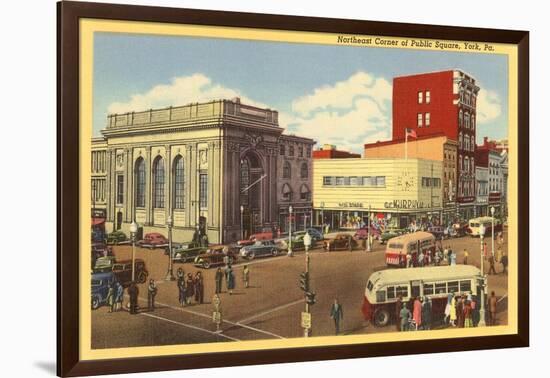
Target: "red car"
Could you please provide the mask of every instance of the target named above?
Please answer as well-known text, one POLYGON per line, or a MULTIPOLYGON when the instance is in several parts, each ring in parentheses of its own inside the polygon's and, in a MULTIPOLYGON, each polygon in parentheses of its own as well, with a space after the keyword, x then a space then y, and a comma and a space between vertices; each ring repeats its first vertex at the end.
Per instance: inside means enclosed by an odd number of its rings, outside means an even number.
POLYGON ((148 247, 152 248, 165 246, 168 245, 168 239, 163 235, 159 233, 156 233, 152 232, 154 233, 149 233, 145 234, 144 239, 139 241, 138 244, 140 246, 148 247))

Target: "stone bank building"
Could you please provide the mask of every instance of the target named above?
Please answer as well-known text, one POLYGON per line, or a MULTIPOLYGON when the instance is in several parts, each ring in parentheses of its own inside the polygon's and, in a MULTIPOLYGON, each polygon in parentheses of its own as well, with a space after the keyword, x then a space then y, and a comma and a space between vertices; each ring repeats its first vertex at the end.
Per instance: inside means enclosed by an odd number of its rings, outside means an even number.
POLYGON ((174 241, 190 240, 195 229, 200 226, 207 232, 210 243, 228 243, 262 230, 279 228, 285 231, 288 226, 288 208, 293 207, 293 228, 305 224, 312 214, 311 190, 312 186, 312 150, 315 140, 284 134, 278 123, 278 112, 242 104, 237 98, 138 112, 109 115, 101 137, 92 139, 92 214, 104 214, 106 231, 121 230, 129 235, 129 225, 135 220, 144 232, 158 232, 167 235, 166 220, 172 215, 174 241))

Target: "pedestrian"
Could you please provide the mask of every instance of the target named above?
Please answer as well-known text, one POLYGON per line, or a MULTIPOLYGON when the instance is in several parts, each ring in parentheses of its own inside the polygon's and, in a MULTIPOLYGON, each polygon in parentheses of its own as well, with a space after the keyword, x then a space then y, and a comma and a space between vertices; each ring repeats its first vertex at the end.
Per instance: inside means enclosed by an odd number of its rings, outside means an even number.
POLYGON ((473 327, 472 312, 471 302, 467 299, 464 304, 463 312, 464 322, 464 326, 465 328, 469 328, 473 327))
POLYGON ((451 253, 451 260, 450 264, 451 266, 455 266, 456 264, 456 259, 457 257, 455 252, 451 250, 450 255, 451 253))
POLYGON ((193 277, 191 273, 187 273, 186 288, 186 304, 190 306, 192 299, 194 295, 194 282, 193 277))
POLYGON ((115 289, 114 287, 115 283, 114 282, 110 282, 112 283, 109 283, 107 295, 107 302, 110 308, 108 313, 112 313, 114 311, 116 303, 115 293, 115 289))
POLYGON ((333 305, 331 306, 330 317, 334 320, 335 328, 335 334, 338 335, 340 331, 340 322, 343 321, 343 309, 341 304, 339 303, 337 297, 334 301, 333 305))
POLYGON ((488 303, 489 301, 489 324, 492 325, 496 325, 496 309, 498 301, 494 291, 492 291, 488 303))
POLYGON ((495 265, 495 259, 493 255, 490 255, 489 258, 489 262, 490 266, 488 274, 490 275, 495 274, 496 274, 495 265))
POLYGON ((450 313, 449 318, 450 316, 450 322, 453 327, 456 327, 457 318, 456 299, 454 295, 453 293, 450 305, 450 313))
POLYGON ((478 324, 480 319, 479 306, 479 304, 477 296, 472 296, 472 301, 471 299, 470 304, 472 308, 472 319, 473 327, 477 327, 478 324))
POLYGON ((177 269, 176 276, 176 282, 182 279, 185 281, 185 275, 184 271, 181 267, 177 269))
POLYGON ((406 259, 406 267, 408 268, 412 267, 412 256, 410 252, 407 252, 406 259))
POLYGON ((128 293, 130 298, 130 314, 137 314, 138 300, 139 293, 139 289, 135 282, 136 281, 132 281, 128 289, 128 293))
POLYGON ((250 275, 248 265, 244 265, 243 270, 243 280, 245 288, 248 288, 249 286, 249 277, 250 275))
POLYGON ((225 273, 226 285, 229 293, 231 296, 235 287, 235 280, 234 273, 230 264, 226 267, 225 273))
POLYGON ((441 256, 441 251, 439 250, 435 252, 434 261, 435 266, 440 266, 441 256))
POLYGON ((422 250, 421 249, 419 255, 418 253, 417 262, 419 267, 423 267, 424 265, 424 260, 425 256, 422 250))
POLYGON ((450 265, 450 261, 448 257, 448 247, 445 247, 444 251, 443 252, 443 257, 447 262, 448 265, 450 265))
POLYGON ((406 303, 403 303, 401 309, 399 318, 400 318, 401 329, 402 333, 404 331, 408 331, 409 329, 409 321, 411 317, 411 314, 407 307, 406 303))
POLYGON ((464 311, 463 313, 464 307, 464 300, 462 296, 458 296, 458 298, 456 302, 457 325, 460 329, 464 327, 464 311))
POLYGON ((124 290, 123 285, 118 282, 116 282, 116 300, 115 311, 119 311, 122 307, 122 305, 124 294, 124 290))
POLYGON ((200 304, 203 304, 204 300, 204 284, 202 275, 200 271, 195 274, 194 283, 195 301, 200 304))
POLYGON ((178 300, 181 306, 184 307, 186 303, 186 288, 185 281, 184 277, 178 274, 177 284, 179 296, 178 294, 178 300))
POLYGON ((446 324, 450 324, 450 313, 452 298, 452 294, 448 294, 447 298, 447 302, 444 311, 444 321, 446 324))
POLYGON ((413 319, 415 323, 415 329, 418 330, 422 323, 422 305, 421 301, 419 297, 416 297, 414 301, 413 308, 413 319))
POLYGON ((466 248, 465 248, 463 252, 463 264, 466 265, 468 264, 468 260, 469 254, 466 248))
POLYGON ((155 308, 155 299, 157 292, 157 288, 154 280, 150 279, 148 287, 148 306, 149 310, 154 310, 155 308))
POLYGON ((502 250, 500 246, 497 248, 496 255, 496 262, 501 262, 502 256, 502 250))
POLYGON ((218 267, 215 274, 215 294, 220 294, 222 291, 222 284, 224 275, 220 267, 218 267))
POLYGON ((508 258, 506 253, 503 253, 501 260, 501 263, 503 267, 503 272, 501 273, 507 274, 508 258))
POLYGON ((426 330, 430 330, 431 328, 432 316, 432 303, 430 298, 426 296, 425 295, 422 304, 422 329, 426 330))
POLYGON ((400 316, 400 312, 402 308, 403 300, 402 302, 402 297, 403 296, 399 295, 396 301, 395 306, 395 322, 397 330, 398 331, 402 330, 401 329, 400 320, 399 322, 400 316))

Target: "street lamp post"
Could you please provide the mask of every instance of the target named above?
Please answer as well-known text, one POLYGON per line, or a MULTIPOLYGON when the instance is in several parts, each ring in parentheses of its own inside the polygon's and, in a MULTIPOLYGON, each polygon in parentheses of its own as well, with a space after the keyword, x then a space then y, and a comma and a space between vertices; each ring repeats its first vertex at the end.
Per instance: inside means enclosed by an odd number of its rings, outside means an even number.
POLYGON ((371 246, 370 229, 370 224, 371 210, 371 206, 369 203, 369 210, 367 220, 367 252, 371 252, 371 246))
POLYGON ((169 263, 167 273, 165 279, 167 281, 174 281, 175 279, 174 275, 173 274, 173 260, 172 237, 172 233, 173 221, 172 214, 168 216, 166 224, 168 229, 168 242, 169 254, 168 252, 169 259, 169 263))
POLYGON ((492 254, 493 260, 495 255, 494 246, 494 227, 495 229, 494 221, 495 217, 494 219, 495 208, 493 205, 490 210, 491 211, 492 221, 491 219, 492 225, 491 235, 492 241, 492 254))
POLYGON ((481 304, 480 309, 480 320, 478 326, 482 327, 486 326, 485 319, 485 284, 484 261, 484 242, 485 228, 483 224, 481 224, 479 234, 480 232, 480 258, 481 264, 480 262, 481 278, 481 288, 480 286, 481 291, 480 300, 481 304))
POLYGON ((138 228, 138 224, 134 221, 133 221, 130 226, 130 232, 132 243, 132 281, 135 281, 135 247, 137 235, 138 228))
POLYGON ((240 217, 241 235, 241 239, 244 239, 244 228, 243 223, 244 225, 243 219, 244 207, 242 204, 240 207, 240 217))
MULTIPOLYGON (((305 260, 306 265, 305 267, 305 271, 308 278, 309 280, 310 269, 309 271, 310 259, 309 249, 311 245, 311 237, 308 232, 304 235, 304 239, 305 255, 306 255, 305 260)), ((305 312, 310 313, 309 305, 307 297, 307 293, 306 295, 305 312)), ((310 335, 310 328, 304 328, 304 337, 309 337, 310 335)))
POLYGON ((293 209, 291 204, 288 209, 289 213, 289 240, 287 256, 292 257, 293 253, 292 248, 292 213, 293 209))

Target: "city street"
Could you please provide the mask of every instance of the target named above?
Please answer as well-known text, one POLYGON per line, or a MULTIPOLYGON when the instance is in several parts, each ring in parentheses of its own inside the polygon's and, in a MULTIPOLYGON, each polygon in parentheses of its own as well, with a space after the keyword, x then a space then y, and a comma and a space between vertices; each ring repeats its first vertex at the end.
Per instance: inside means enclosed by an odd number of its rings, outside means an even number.
MULTIPOLYGON (((130 315, 126 310, 111 314, 108 307, 104 306, 92 312, 92 348, 180 344, 279 338, 303 337, 303 331, 300 324, 300 315, 305 306, 303 293, 300 289, 299 276, 305 269, 305 252, 298 252, 291 258, 283 254, 251 261, 240 260, 233 265, 237 284, 232 296, 224 289, 220 299, 223 316, 222 333, 216 333, 216 326, 212 321, 215 268, 207 270, 197 268, 190 264, 174 264, 174 274, 180 266, 186 274, 202 270, 205 287, 205 304, 193 304, 182 308, 179 304, 176 281, 164 281, 169 263, 163 249, 150 250, 136 247, 136 258, 143 259, 151 277, 157 282, 158 292, 155 311, 147 310, 147 284, 139 284, 141 312, 137 315, 130 315), (245 289, 242 282, 243 264, 248 264, 250 271, 250 287, 245 289)), ((368 253, 361 250, 349 251, 324 252, 318 247, 311 252, 310 270, 311 286, 316 295, 317 303, 310 307, 312 315, 312 336, 334 335, 334 324, 329 315, 331 305, 336 297, 342 305, 344 314, 343 334, 361 334, 379 332, 395 332, 395 326, 376 328, 364 320, 361 310, 366 282, 372 272, 386 268, 384 257, 385 246, 375 241, 373 251, 368 253)), ((463 263, 463 249, 467 249, 469 253, 469 263, 479 267, 480 257, 480 242, 478 238, 463 237, 444 241, 443 246, 450 245, 457 254, 457 264, 463 263)), ((497 263, 497 275, 489 275, 488 292, 495 291, 500 300, 497 317, 499 325, 507 322, 506 300, 507 288, 507 275, 501 273, 502 267, 497 263)), ((113 246, 114 253, 118 260, 131 259, 132 246, 113 246)), ((507 232, 503 248, 507 254, 507 232)), ((488 237, 487 244, 490 253, 491 241, 488 237)), ((126 295, 124 305, 129 301, 126 295)))

